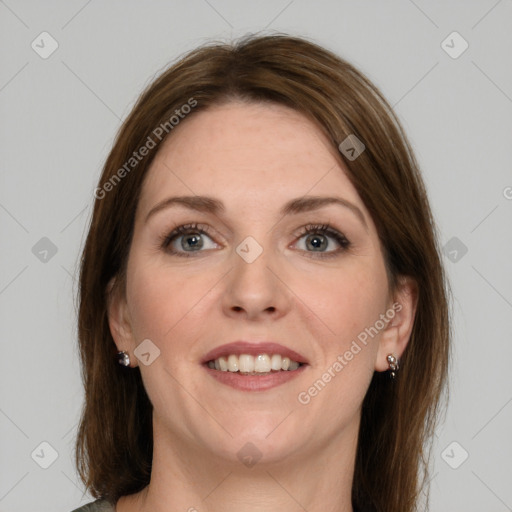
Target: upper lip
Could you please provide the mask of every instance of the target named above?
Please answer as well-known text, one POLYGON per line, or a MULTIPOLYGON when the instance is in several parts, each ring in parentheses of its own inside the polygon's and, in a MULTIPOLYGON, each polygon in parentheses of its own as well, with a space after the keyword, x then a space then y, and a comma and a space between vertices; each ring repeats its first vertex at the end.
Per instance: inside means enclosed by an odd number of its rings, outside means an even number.
POLYGON ((205 355, 201 362, 206 363, 209 361, 214 360, 220 357, 226 357, 232 354, 238 355, 245 354, 256 356, 262 354, 266 354, 270 355, 275 354, 279 354, 292 360, 303 364, 308 363, 307 359, 302 355, 295 351, 285 346, 275 342, 258 342, 236 341, 216 347, 205 355))

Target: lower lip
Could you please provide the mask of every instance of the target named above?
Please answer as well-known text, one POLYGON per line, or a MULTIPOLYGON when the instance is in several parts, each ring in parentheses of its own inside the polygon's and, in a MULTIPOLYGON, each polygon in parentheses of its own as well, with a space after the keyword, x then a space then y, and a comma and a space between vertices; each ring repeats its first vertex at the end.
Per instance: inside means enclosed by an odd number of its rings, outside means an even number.
POLYGON ((257 376, 242 375, 238 372, 221 371, 209 368, 207 365, 203 365, 206 371, 213 377, 224 384, 243 391, 264 391, 288 382, 298 376, 306 369, 307 365, 304 364, 296 370, 275 372, 268 375, 257 376))

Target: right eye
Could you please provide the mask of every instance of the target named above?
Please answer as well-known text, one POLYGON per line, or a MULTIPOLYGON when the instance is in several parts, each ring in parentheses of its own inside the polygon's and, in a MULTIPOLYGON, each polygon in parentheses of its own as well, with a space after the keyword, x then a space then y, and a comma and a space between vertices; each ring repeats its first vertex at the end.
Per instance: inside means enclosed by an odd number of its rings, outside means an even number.
POLYGON ((191 257, 193 253, 202 252, 202 249, 214 249, 219 247, 211 238, 208 234, 208 226, 203 226, 196 224, 188 224, 179 226, 161 240, 161 248, 172 254, 183 257, 191 257), (211 245, 205 244, 205 237, 211 241, 211 245))

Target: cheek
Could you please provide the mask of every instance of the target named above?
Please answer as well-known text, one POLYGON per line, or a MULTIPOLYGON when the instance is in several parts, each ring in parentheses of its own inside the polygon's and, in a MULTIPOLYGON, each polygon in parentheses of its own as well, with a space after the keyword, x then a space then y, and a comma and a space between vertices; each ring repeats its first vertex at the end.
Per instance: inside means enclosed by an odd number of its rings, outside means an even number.
MULTIPOLYGON (((163 268, 159 265, 139 262, 134 258, 129 273, 130 277, 127 284, 127 293, 133 329, 137 339, 148 338, 154 340, 160 347, 167 340, 177 337, 185 328, 193 330, 194 320, 201 311, 201 299, 205 299, 208 291, 215 284, 209 279, 199 279, 189 276, 185 276, 179 269, 163 268)), ((189 331, 189 337, 193 336, 193 332, 189 331)))
POLYGON ((342 342, 375 322, 384 311, 387 295, 387 283, 384 268, 376 263, 363 265, 359 264, 345 266, 337 269, 323 269, 307 277, 303 274, 296 284, 297 296, 305 298, 304 302, 311 310, 327 327, 330 334, 335 335, 342 342))

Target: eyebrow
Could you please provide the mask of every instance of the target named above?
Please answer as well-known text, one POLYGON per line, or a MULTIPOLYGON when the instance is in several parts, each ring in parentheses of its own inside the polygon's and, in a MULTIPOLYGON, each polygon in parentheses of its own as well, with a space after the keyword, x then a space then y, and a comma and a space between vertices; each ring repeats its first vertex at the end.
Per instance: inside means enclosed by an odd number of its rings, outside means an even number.
MULTIPOLYGON (((317 210, 332 204, 338 205, 346 208, 356 215, 366 228, 368 227, 364 214, 356 205, 343 198, 326 196, 304 196, 304 197, 293 199, 287 202, 280 211, 280 215, 284 216, 317 210)), ((155 214, 165 209, 175 206, 183 206, 187 208, 201 212, 217 215, 225 211, 224 203, 212 197, 195 195, 197 196, 180 196, 170 197, 165 199, 153 207, 147 215, 145 221, 146 223, 155 214)))

